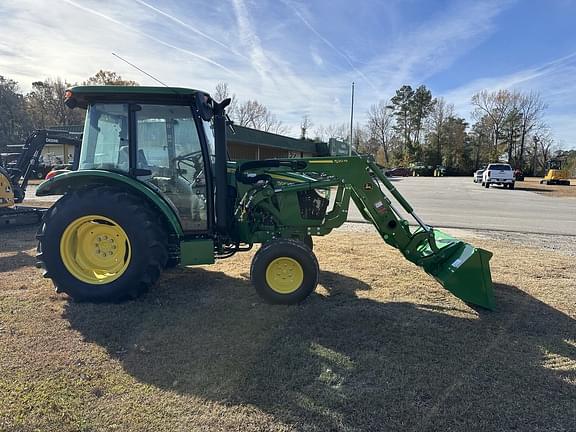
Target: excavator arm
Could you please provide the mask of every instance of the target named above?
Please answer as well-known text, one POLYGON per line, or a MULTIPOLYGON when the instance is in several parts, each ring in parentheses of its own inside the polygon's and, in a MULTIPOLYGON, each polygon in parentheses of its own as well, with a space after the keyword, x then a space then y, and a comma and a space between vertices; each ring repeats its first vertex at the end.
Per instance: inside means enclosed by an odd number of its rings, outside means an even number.
POLYGON ((81 138, 71 135, 67 131, 47 130, 37 130, 30 134, 23 145, 16 146, 20 151, 16 160, 12 163, 4 167, 8 174, 13 190, 15 202, 20 203, 23 201, 28 182, 33 172, 38 168, 40 157, 46 144, 63 144, 74 146, 74 160, 76 164, 79 159, 79 153, 81 145, 81 138))

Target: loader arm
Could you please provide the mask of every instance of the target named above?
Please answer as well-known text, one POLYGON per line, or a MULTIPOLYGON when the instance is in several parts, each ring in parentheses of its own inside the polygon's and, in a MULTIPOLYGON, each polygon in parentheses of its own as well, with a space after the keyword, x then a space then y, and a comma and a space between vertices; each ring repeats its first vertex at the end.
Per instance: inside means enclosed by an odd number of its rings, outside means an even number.
POLYGON ((265 185, 258 190, 252 190, 249 199, 252 205, 256 205, 272 194, 283 195, 308 190, 337 187, 334 209, 328 213, 320 225, 307 228, 311 235, 324 235, 345 222, 347 218, 348 204, 351 198, 365 218, 373 224, 385 242, 400 251, 406 259, 421 267, 440 282, 445 288, 464 301, 490 309, 495 306, 489 264, 491 253, 454 238, 425 224, 416 214, 411 206, 382 172, 370 156, 354 156, 301 159, 297 160, 279 160, 274 163, 252 163, 245 169, 239 165, 237 179, 246 178, 248 172, 255 178, 262 180, 280 175, 286 179, 289 174, 304 173, 317 180, 289 182, 269 187, 265 185), (387 194, 391 195, 404 210, 415 219, 419 227, 411 228, 409 222, 403 218, 387 194))

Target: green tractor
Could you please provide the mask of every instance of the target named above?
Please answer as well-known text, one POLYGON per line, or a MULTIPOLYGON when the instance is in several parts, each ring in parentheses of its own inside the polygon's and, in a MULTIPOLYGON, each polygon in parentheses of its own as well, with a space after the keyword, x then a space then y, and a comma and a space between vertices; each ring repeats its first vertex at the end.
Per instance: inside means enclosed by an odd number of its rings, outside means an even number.
POLYGON ((263 299, 274 304, 294 304, 302 301, 316 288, 319 277, 319 266, 313 250, 312 237, 326 235, 346 221, 350 199, 354 202, 367 220, 374 224, 384 241, 435 278, 447 289, 466 302, 492 309, 494 302, 489 264, 491 253, 450 237, 424 223, 369 156, 351 156, 241 161, 228 161, 226 147, 226 133, 229 126, 225 110, 230 101, 215 102, 206 92, 183 88, 82 86, 66 90, 65 101, 67 107, 87 110, 78 170, 55 177, 39 185, 37 196, 63 195, 46 214, 38 234, 38 261, 58 290, 79 301, 118 301, 137 297, 153 285, 166 267, 210 264, 261 244, 252 261, 250 272, 253 285, 263 299), (418 223, 414 228, 402 217, 384 190, 418 223))

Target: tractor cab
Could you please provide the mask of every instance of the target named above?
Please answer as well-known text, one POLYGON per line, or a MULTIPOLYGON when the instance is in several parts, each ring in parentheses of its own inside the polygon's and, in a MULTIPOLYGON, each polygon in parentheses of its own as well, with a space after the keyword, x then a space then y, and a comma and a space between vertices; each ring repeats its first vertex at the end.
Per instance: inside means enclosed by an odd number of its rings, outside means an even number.
MULTIPOLYGON (((107 87, 77 87, 69 90, 66 95, 66 105, 79 106, 87 110, 78 170, 102 170, 129 176, 145 184, 161 196, 177 214, 183 231, 190 233, 206 232, 211 227, 212 203, 213 192, 211 183, 212 159, 215 153, 214 136, 211 121, 203 119, 197 104, 211 100, 206 94, 194 90, 182 89, 157 89, 153 92, 144 87, 123 87, 110 94, 107 87)), ((209 111, 203 117, 210 118, 209 111)))

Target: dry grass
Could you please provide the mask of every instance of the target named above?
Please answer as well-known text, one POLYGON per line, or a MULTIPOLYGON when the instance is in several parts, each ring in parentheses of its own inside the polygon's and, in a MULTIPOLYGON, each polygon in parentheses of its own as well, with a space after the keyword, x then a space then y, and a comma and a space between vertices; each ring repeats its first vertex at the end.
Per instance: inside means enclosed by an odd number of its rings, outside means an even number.
POLYGON ((514 184, 516 189, 530 191, 548 196, 557 197, 576 197, 576 179, 572 179, 570 186, 540 184, 541 178, 530 177, 526 177, 524 181, 518 181, 514 184))
POLYGON ((363 431, 368 430, 530 430, 555 431, 574 430, 576 409, 576 272, 572 257, 489 241, 475 241, 496 253, 492 261, 498 309, 495 313, 472 309, 455 298, 372 234, 341 232, 318 240, 316 250, 322 267, 321 286, 304 304, 294 307, 267 306, 258 299, 248 281, 250 254, 242 255, 211 267, 169 271, 150 294, 137 301, 114 305, 76 304, 55 293, 33 266, 33 229, 19 229, 9 239, 4 231, 0 245, 0 431, 60 431, 321 430, 363 431))

